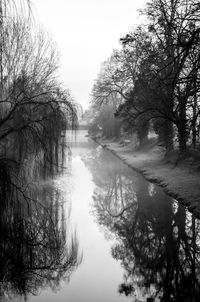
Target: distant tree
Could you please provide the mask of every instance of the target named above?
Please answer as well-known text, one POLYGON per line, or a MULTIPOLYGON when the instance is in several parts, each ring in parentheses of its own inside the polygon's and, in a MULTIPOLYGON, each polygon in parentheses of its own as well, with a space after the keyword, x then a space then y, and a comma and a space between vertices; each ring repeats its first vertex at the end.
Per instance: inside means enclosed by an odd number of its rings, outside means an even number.
POLYGON ((128 67, 128 71, 125 65, 125 58, 124 58, 126 54, 121 51, 113 50, 113 52, 109 59, 108 59, 102 64, 100 72, 92 90, 92 99, 94 103, 99 104, 104 104, 109 102, 109 96, 113 95, 114 96, 118 95, 122 99, 126 99, 126 93, 130 90, 130 86, 132 82, 132 77, 131 73, 135 71, 131 68, 131 64, 127 59, 128 67))
POLYGON ((101 133, 101 135, 106 137, 109 138, 116 137, 116 138, 120 137, 121 131, 121 124, 122 124, 120 120, 115 118, 115 113, 117 106, 117 105, 120 101, 120 100, 119 96, 115 93, 111 93, 103 103, 99 104, 98 102, 93 104, 91 107, 90 112, 91 118, 90 120, 89 131, 94 134, 101 133))
POLYGON ((149 125, 146 118, 144 123, 141 122, 142 118, 141 118, 139 123, 137 121, 137 127, 135 126, 136 122, 136 113, 138 110, 135 105, 131 100, 132 94, 138 74, 138 67, 140 63, 141 45, 137 44, 137 48, 133 46, 125 47, 120 51, 114 50, 112 56, 102 65, 102 69, 94 86, 92 92, 93 102, 100 105, 109 103, 111 96, 116 99, 115 113, 115 117, 122 118, 126 130, 130 132, 136 131, 138 135, 139 140, 143 141, 144 137, 140 137, 141 131, 137 131, 139 128, 139 124, 142 124, 146 126, 149 125), (120 112, 123 107, 123 113, 119 115, 119 110, 120 112))

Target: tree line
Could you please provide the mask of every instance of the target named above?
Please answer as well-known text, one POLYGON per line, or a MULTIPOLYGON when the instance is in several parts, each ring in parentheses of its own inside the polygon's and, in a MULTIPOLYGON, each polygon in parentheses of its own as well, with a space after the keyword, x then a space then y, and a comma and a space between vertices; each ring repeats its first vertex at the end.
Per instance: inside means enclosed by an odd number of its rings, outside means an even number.
POLYGON ((141 12, 145 22, 140 25, 120 39, 121 48, 113 51, 111 55, 103 64, 93 87, 90 112, 93 112, 93 119, 89 130, 94 133, 100 128, 107 137, 120 136, 122 128, 129 132, 135 132, 141 144, 147 137, 150 128, 158 134, 159 141, 170 151, 177 145, 181 153, 185 153, 188 147, 198 149, 200 138, 200 18, 200 5, 198 0, 150 0, 141 12))

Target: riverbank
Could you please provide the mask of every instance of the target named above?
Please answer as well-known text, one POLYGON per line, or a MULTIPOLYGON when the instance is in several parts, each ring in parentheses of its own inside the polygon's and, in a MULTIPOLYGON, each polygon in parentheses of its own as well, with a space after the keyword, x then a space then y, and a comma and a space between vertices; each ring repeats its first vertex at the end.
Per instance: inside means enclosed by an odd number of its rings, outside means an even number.
POLYGON ((134 150, 134 147, 130 144, 125 145, 119 142, 100 139, 95 140, 103 147, 108 149, 121 159, 127 165, 143 175, 148 180, 157 184, 162 187, 165 192, 176 199, 189 208, 187 209, 196 215, 200 219, 200 171, 194 164, 191 158, 178 164, 169 158, 165 159, 163 149, 152 143, 145 146, 140 150, 134 150))

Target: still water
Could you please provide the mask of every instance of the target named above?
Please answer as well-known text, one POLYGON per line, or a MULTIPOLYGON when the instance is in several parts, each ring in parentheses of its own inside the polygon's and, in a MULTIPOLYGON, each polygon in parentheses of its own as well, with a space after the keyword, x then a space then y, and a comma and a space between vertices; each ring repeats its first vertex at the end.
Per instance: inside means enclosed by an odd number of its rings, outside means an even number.
MULTIPOLYGON (((54 264, 43 276, 38 263, 36 267, 29 270, 30 288, 27 287, 26 294, 23 299, 32 302, 118 302, 124 302, 128 301, 143 302, 200 301, 200 261, 200 222, 182 206, 172 199, 164 194, 162 190, 153 184, 145 181, 143 177, 126 166, 110 152, 102 148, 85 136, 86 132, 80 131, 75 134, 68 133, 68 139, 71 143, 71 150, 68 155, 67 162, 67 169, 63 175, 55 178, 51 183, 46 184, 45 196, 51 193, 54 198, 55 208, 50 211, 54 227, 48 230, 52 220, 42 221, 41 227, 36 229, 35 236, 39 235, 39 241, 43 240, 47 243, 45 248, 37 252, 37 260, 42 253, 40 264, 48 258, 54 264), (48 274, 52 282, 43 282, 42 279, 48 279, 48 274), (48 234, 48 238, 52 238, 52 242, 45 238, 45 230, 48 234), (63 270, 58 266, 63 263, 63 270), (65 247, 61 244, 65 239, 65 247), (57 245, 53 246, 56 239, 57 245)), ((15 296, 12 301, 20 301, 20 297, 15 296)))

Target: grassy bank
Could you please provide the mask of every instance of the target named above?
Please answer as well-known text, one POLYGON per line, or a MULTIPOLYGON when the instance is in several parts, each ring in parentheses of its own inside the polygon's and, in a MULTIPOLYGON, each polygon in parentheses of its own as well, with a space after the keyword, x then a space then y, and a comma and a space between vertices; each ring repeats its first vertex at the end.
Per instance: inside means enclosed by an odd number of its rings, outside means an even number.
POLYGON ((118 142, 100 139, 98 139, 97 142, 108 149, 121 159, 126 164, 143 175, 148 180, 157 184, 162 187, 165 192, 179 201, 188 207, 189 211, 193 212, 196 216, 200 218, 200 171, 197 164, 192 157, 189 157, 183 161, 177 162, 174 155, 170 157, 166 158, 164 152, 161 147, 158 147, 156 143, 152 141, 145 145, 139 150, 135 150, 131 143, 127 145, 118 142))

